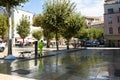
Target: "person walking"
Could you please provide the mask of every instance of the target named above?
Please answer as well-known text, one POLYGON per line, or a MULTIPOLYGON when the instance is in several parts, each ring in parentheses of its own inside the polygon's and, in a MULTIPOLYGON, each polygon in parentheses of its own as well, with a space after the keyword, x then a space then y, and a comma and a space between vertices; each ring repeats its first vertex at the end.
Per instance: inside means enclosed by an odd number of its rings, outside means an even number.
POLYGON ((44 45, 43 41, 41 40, 39 43, 39 47, 40 55, 38 56, 42 56, 42 53, 44 45))

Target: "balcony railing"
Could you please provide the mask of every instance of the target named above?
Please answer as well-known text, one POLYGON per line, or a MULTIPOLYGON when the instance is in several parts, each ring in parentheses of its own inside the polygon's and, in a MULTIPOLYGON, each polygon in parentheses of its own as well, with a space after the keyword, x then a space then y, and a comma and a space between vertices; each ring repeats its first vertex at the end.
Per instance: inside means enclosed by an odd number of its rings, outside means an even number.
POLYGON ((104 15, 109 15, 107 14, 111 15, 116 14, 120 14, 120 12, 114 12, 112 13, 104 13, 104 15))

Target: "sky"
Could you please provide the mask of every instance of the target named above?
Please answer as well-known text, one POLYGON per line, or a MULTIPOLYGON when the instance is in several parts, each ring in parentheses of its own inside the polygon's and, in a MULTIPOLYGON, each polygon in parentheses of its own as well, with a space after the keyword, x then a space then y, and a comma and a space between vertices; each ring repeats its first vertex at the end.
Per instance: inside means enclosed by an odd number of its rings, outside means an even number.
MULTIPOLYGON (((76 4, 76 11, 79 12, 84 16, 103 16, 104 12, 104 0, 71 0, 71 2, 75 2, 76 4)), ((42 13, 44 3, 48 0, 29 0, 29 2, 25 3, 23 7, 19 7, 20 9, 28 11, 33 13, 34 14, 38 14, 42 13)))

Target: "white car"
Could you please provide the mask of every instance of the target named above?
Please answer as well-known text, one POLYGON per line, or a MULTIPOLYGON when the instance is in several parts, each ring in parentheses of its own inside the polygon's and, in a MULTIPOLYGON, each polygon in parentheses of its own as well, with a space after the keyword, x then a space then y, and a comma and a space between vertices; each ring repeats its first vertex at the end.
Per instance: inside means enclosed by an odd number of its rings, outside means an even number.
POLYGON ((22 42, 20 41, 16 41, 15 44, 15 46, 23 46, 22 42))
POLYGON ((6 46, 6 43, 4 42, 0 42, 0 52, 3 52, 6 46))

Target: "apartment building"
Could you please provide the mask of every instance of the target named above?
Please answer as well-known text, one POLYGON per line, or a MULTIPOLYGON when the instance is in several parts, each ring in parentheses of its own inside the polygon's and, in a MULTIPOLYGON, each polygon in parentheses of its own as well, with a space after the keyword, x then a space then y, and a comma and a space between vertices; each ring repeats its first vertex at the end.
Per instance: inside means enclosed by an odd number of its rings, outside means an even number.
POLYGON ((85 19, 87 24, 86 28, 103 28, 104 27, 103 24, 103 18, 99 16, 98 17, 94 16, 85 16, 85 19))
POLYGON ((106 46, 115 47, 120 47, 120 0, 106 0, 104 4, 104 23, 105 37, 105 42, 106 46))

